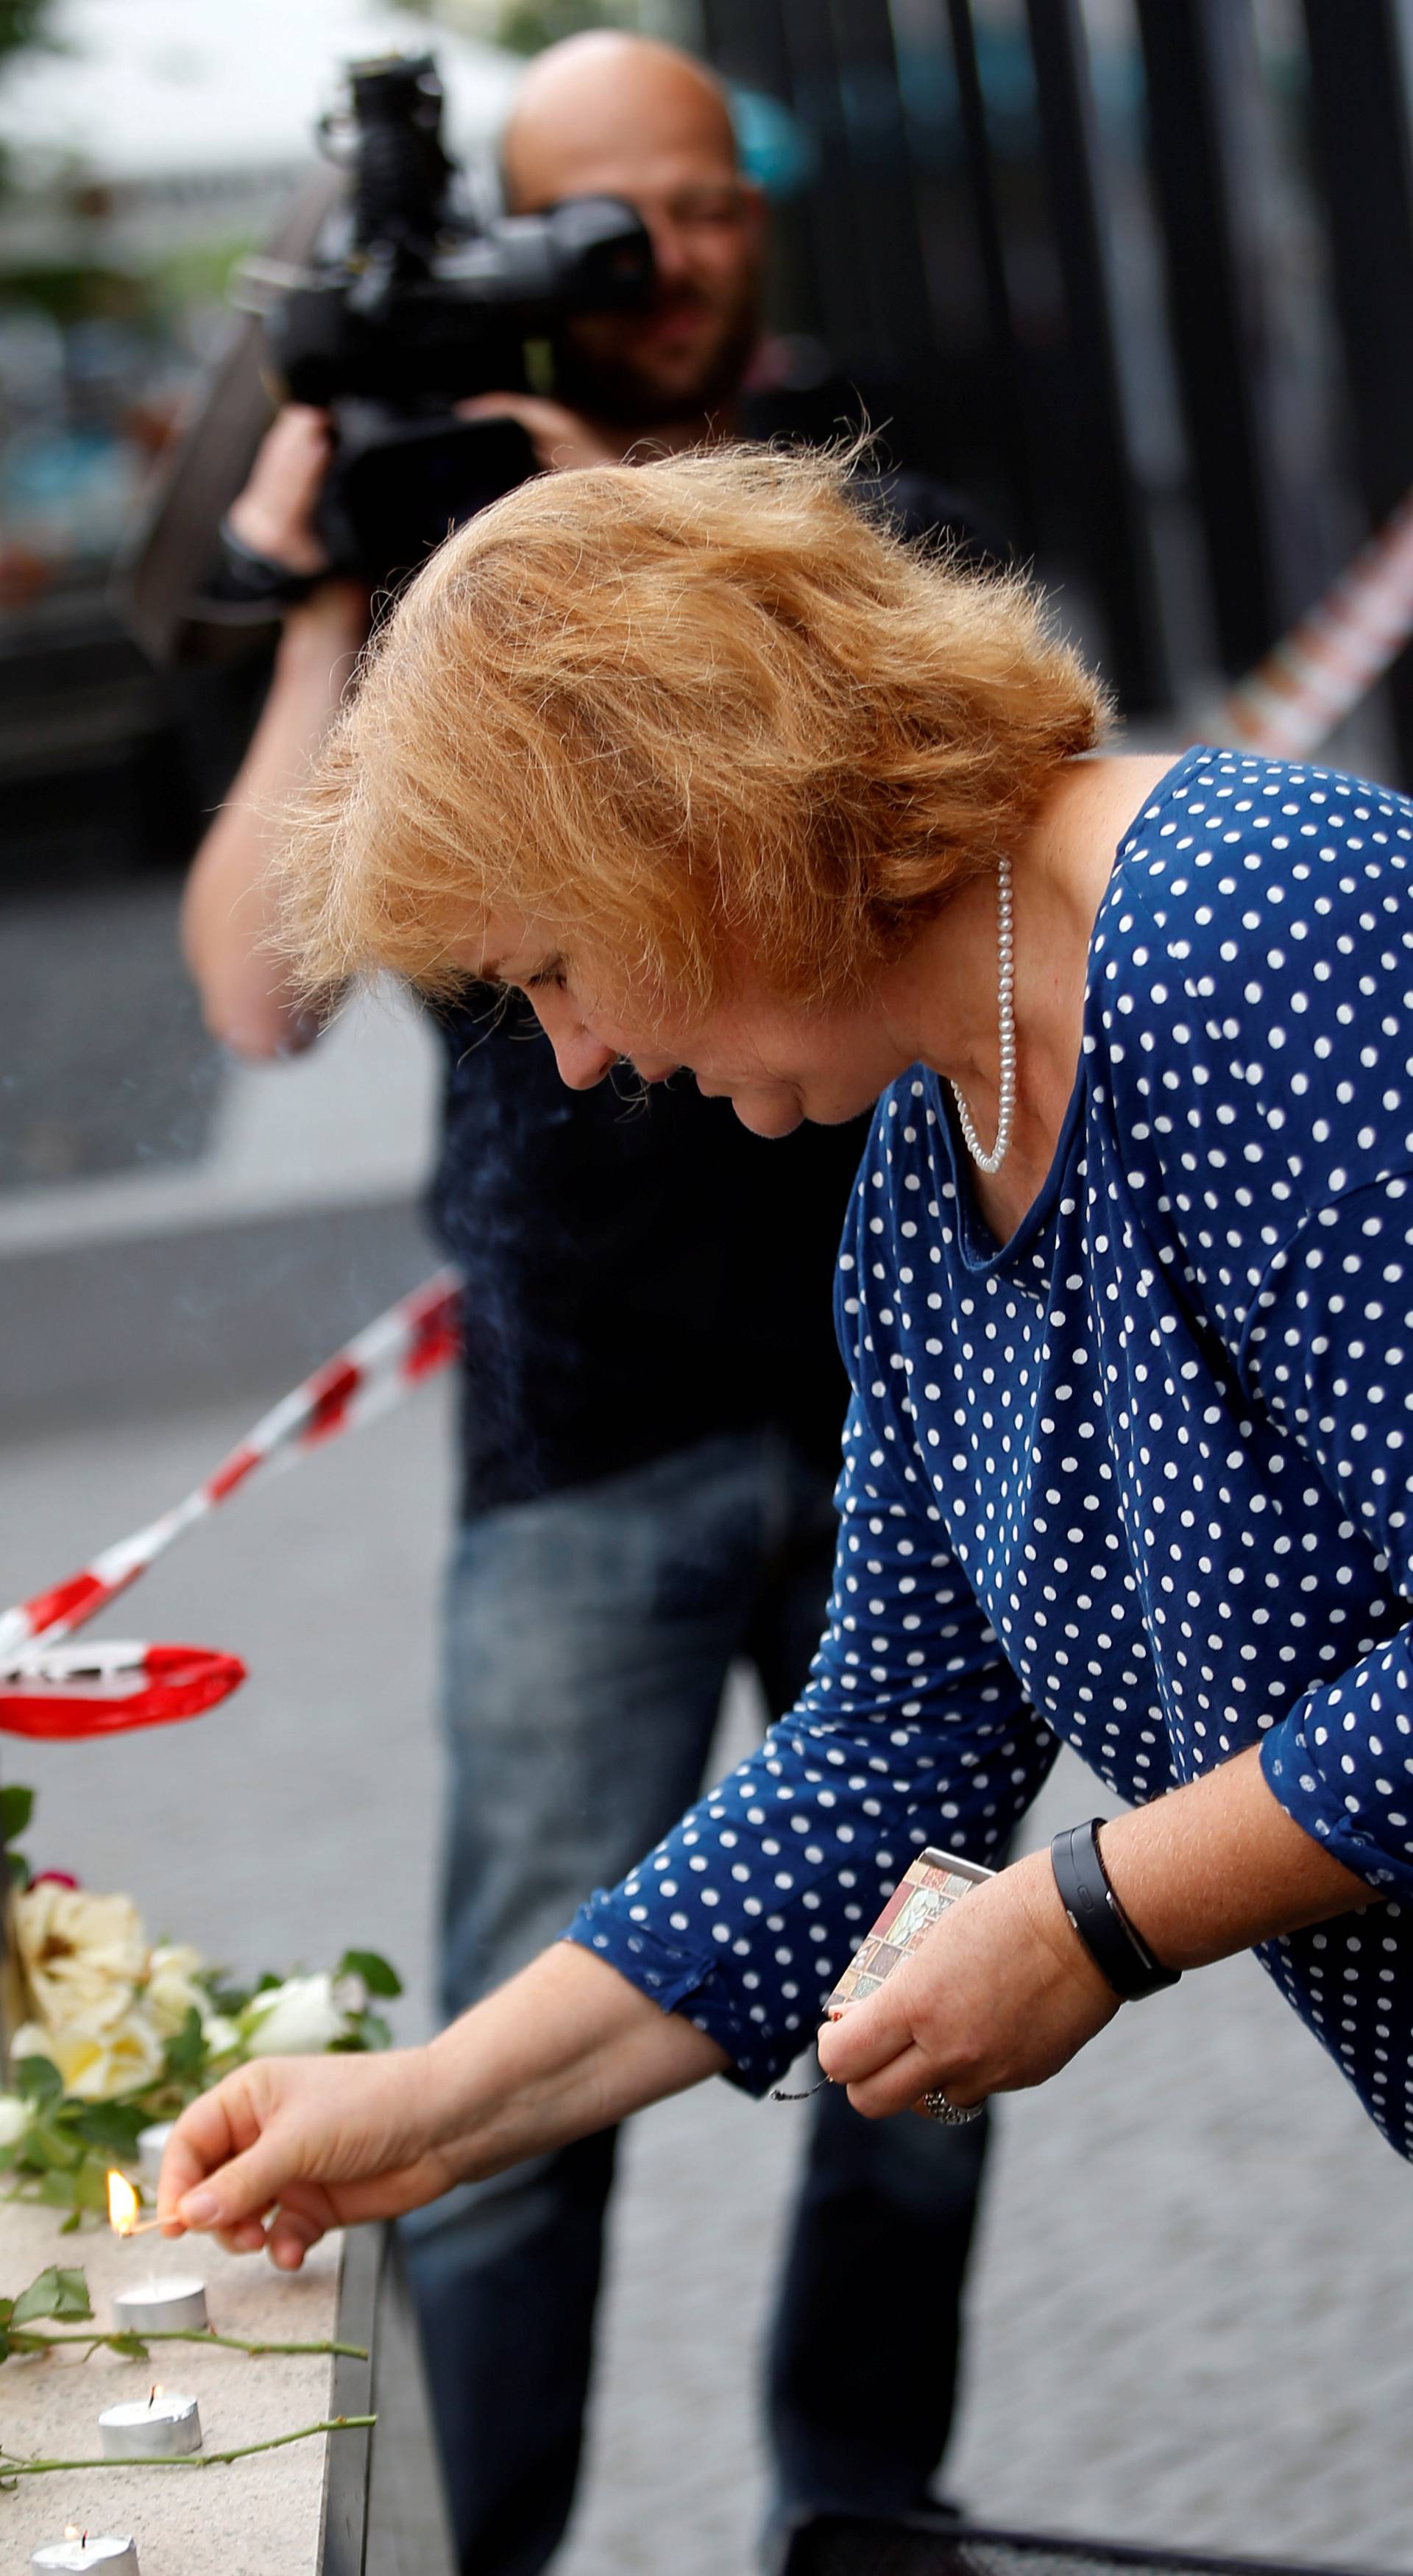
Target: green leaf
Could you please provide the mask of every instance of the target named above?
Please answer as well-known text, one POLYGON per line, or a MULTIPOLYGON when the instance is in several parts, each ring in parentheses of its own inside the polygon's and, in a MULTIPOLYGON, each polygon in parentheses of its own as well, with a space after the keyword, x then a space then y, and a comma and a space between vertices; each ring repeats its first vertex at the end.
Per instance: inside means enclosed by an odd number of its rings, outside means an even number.
POLYGON ((103 2160, 90 2155, 83 2159, 75 2179, 75 2198, 79 2208, 106 2214, 108 2203, 107 2165, 103 2160))
POLYGON ((198 2075, 204 2067, 206 2052, 199 2010, 189 2007, 181 2029, 166 2042, 163 2076, 175 2079, 198 2075))
POLYGON ((75 2169, 83 2160, 84 2148, 69 2127, 63 2124, 60 2115, 46 2112, 33 2119, 23 2140, 25 2161, 30 2166, 46 2172, 75 2169))
POLYGON ((23 2099, 39 2104, 56 2100, 62 2094, 62 2080, 58 2068, 48 2057, 31 2055, 19 2061, 13 2071, 13 2082, 23 2099))
POLYGON ((252 1989, 244 1985, 236 1985, 228 1982, 224 1971, 214 1972, 204 1980, 214 2011, 233 2020, 238 2019, 252 1997, 252 1989))
POLYGON ((393 2046, 393 2035, 387 2022, 382 2016, 366 2011, 351 2018, 348 2032, 341 2038, 331 2043, 327 2053, 359 2053, 384 2050, 393 2046))
POLYGON ((381 1955, 371 1951, 351 1949, 346 1951, 335 1973, 336 1977, 351 1974, 361 1978, 371 1994, 391 1999, 403 1993, 402 1982, 394 1969, 381 1955))
POLYGON ((92 2311, 86 2275, 82 2267, 58 2267, 57 2272, 62 2303, 55 2311, 56 2315, 81 2320, 91 2317, 92 2311))
POLYGON ((28 1860, 14 1848, 5 1853, 5 1869, 10 1888, 21 1892, 29 1887, 32 1874, 28 1860))
POLYGON ((143 2128, 149 2125, 150 2113, 143 2105, 118 2102, 104 2102, 83 2106, 73 2117, 74 2133, 88 2144, 119 2158, 136 2160, 138 2138, 143 2128))
POLYGON ((76 2208, 60 2224, 58 2232, 62 2237, 77 2233, 80 2229, 82 2222, 82 2212, 76 2208))
POLYGON ((35 1804, 35 1793, 32 1788, 10 1783, 0 1788, 0 1838, 7 1847, 29 1824, 35 1804))
POLYGON ((117 2332, 104 2337, 107 2348, 121 2357, 144 2361, 150 2357, 148 2347, 137 2334, 130 2332, 117 2332))
POLYGON ((0 2327, 0 2363, 9 2357, 10 2347, 9 2337, 4 2329, 0 2327))
POLYGON ((43 2172, 38 2178, 35 2196, 42 2205, 67 2209, 77 2205, 77 2177, 72 2170, 62 2171, 50 2169, 43 2172))
POLYGON ((49 2266, 15 2300, 10 2319, 11 2326, 20 2326, 41 2318, 86 2320, 92 2316, 86 2276, 82 2269, 49 2266))

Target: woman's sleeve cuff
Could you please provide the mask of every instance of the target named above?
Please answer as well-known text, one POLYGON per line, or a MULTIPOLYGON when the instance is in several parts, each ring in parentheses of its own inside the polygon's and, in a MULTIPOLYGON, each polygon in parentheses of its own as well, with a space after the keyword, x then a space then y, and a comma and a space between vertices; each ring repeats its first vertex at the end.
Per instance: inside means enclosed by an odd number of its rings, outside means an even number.
POLYGON ((1362 1764, 1358 1786, 1333 1784, 1314 1738, 1325 1696, 1317 1691, 1301 1702, 1282 1723, 1261 1738, 1262 1775, 1278 1803, 1299 1827, 1378 1894, 1413 1898, 1413 1777, 1405 1773, 1403 1759, 1391 1757, 1384 1771, 1376 1757, 1362 1764))
POLYGON ((776 2084, 812 2036, 818 2016, 791 2012, 778 2027, 767 2028, 765 2006, 745 2004, 738 1988, 728 1986, 711 1954, 664 1938, 660 1933, 625 1919, 621 1899, 599 1890, 582 1906, 562 1937, 603 1959, 665 2012, 679 2011, 730 2057, 726 2078, 759 2099, 776 2084))

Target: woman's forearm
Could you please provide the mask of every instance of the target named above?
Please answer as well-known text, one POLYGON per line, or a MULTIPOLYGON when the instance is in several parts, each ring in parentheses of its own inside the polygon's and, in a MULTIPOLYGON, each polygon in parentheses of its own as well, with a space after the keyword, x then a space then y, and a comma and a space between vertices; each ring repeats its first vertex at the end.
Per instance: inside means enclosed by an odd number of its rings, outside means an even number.
POLYGON ((1349 1871, 1287 1815, 1266 1783, 1257 1746, 1218 1765, 1205 1776, 1105 1825, 1100 1839, 1104 1862, 1119 1901, 1159 1961, 1178 1970, 1198 1967, 1270 1938, 1382 1900, 1380 1893, 1349 1871))
POLYGON ((632 2112, 719 2072, 729 2062, 723 2051, 679 2013, 665 2013, 615 1970, 575 1943, 560 1942, 442 2033, 426 2052, 437 2099, 443 2150, 466 2178, 477 2178, 610 2125, 632 2112))
POLYGON ((184 2112, 167 2147, 158 2196, 162 2220, 172 2230, 214 2231, 233 2252, 267 2248, 278 2265, 293 2269, 327 2228, 400 2215, 433 2199, 460 2181, 488 2176, 517 2161, 548 2152, 722 2069, 724 2054, 678 2014, 665 2014, 612 1968, 566 1942, 549 1951, 428 2046, 376 2057, 260 2058, 236 2070, 184 2112))
MULTIPOLYGON (((293 2265, 328 2226, 400 2214, 450 2187, 558 2148, 723 2069, 726 2056, 680 2012, 666 2013, 609 1965, 576 1944, 559 1943, 427 2046, 392 2059, 255 2060, 182 2115, 164 2163, 161 2205, 168 2223, 214 2229, 238 2251, 267 2242, 261 2214, 279 2204, 267 2241, 277 2262, 293 2265)), ((820 2062, 865 2113, 896 2112, 940 2085, 959 2103, 1046 2079, 1114 2015, 1118 2002, 1068 1921, 1045 1852, 1003 1870, 943 1917, 918 1953, 821 2037, 820 2062)), ((1266 1786, 1255 1750, 1103 1830, 1104 1857, 1120 1900, 1161 1961, 1186 1968, 1372 1900, 1370 1890, 1291 1823, 1266 1786)))

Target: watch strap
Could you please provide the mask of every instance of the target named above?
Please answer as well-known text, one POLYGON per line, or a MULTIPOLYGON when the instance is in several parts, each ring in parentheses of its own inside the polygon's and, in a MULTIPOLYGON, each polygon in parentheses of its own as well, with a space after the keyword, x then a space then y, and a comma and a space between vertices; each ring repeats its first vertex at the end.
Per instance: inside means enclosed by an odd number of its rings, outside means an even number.
POLYGON ((1051 1842, 1051 1861, 1056 1884, 1071 1924, 1109 1985, 1123 2001, 1138 2000, 1179 1983, 1180 1972, 1161 1965, 1123 1910, 1109 1880, 1099 1845, 1100 1818, 1058 1832, 1051 1842))
POLYGON ((269 608, 293 605, 304 601, 318 585, 329 577, 327 570, 305 575, 245 544, 233 533, 228 519, 222 521, 219 532, 221 551, 218 569, 208 588, 211 595, 234 605, 269 608))

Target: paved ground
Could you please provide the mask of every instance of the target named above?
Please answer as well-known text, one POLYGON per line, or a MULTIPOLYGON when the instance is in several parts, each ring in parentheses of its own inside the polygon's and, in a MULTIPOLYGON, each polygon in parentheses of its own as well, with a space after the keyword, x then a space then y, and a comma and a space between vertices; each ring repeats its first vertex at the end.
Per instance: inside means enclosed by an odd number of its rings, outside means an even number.
MULTIPOLYGON (((967 2392, 949 2483, 976 2513, 1012 2524, 1413 2570, 1413 2184, 1251 1963, 1239 1960, 1127 2014, 1054 2086, 1005 2105, 973 2285, 967 2392)), ((428 1390, 407 1410, 236 1502, 135 1593, 121 1627, 235 1646, 253 1668, 247 1692, 200 1725, 88 1749, 0 1747, 0 1768, 42 1788, 34 1855, 139 1894, 149 1918, 242 1965, 318 1963, 351 1939, 387 1947, 410 1975, 404 2028, 419 2027, 428 1994, 430 1867, 440 1789, 430 1710, 434 1584, 450 1496, 444 1401, 428 1390)), ((564 2576, 745 2576, 763 2497, 753 2414, 754 2352, 801 2114, 749 2105, 718 2085, 638 2122, 620 2204, 588 2488, 564 2576)), ((10 1449, 0 1470, 0 1595, 52 1578, 183 1490, 243 1426, 253 1406, 237 1399, 45 1431, 10 1449)), ((343 1056, 339 1092, 349 1133, 375 1132, 390 1073, 383 1036, 343 1056)), ((315 1072, 293 1076, 268 1142, 271 1167, 298 1168, 302 1081, 314 1128, 331 1113, 315 1072)), ((52 1240, 83 1240, 87 1187, 103 1193, 109 1240, 118 1178, 53 1185, 52 1240)), ((1090 1809, 1078 1768, 1057 1773, 1036 1832, 1090 1809)), ((233 1258, 259 1168, 250 1132, 230 1197, 233 1258)), ((210 1150, 189 1168, 208 1223, 222 1204, 210 1150)), ((44 1241, 33 1189, 23 1198, 27 1246, 44 1241)), ((0 1194, 0 1330, 5 1292, 6 1199, 0 1194)), ((208 1132, 230 1133, 230 1100, 208 1132)))

